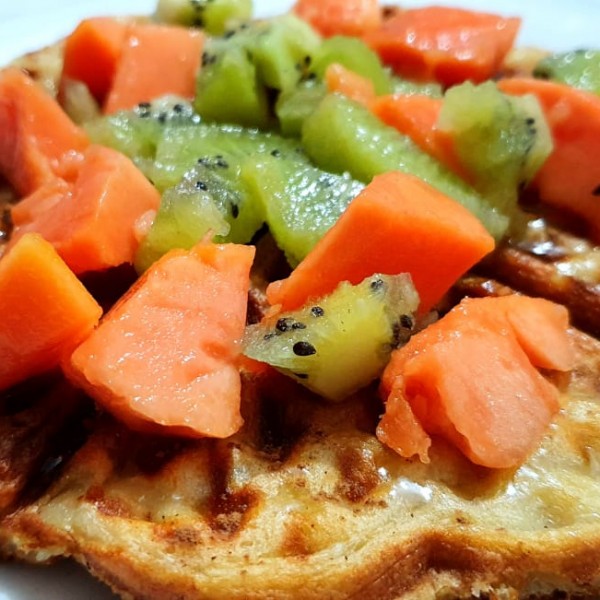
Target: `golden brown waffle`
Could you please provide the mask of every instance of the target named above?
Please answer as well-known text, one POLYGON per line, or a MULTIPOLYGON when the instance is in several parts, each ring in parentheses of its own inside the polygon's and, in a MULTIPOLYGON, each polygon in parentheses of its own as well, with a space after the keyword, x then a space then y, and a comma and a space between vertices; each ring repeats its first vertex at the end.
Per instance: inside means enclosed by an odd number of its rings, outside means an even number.
POLYGON ((467 597, 488 591, 503 597, 551 594, 555 590, 597 597, 600 591, 600 343, 578 332, 572 334, 578 353, 577 366, 562 393, 563 409, 535 454, 515 472, 489 470, 473 465, 439 439, 434 442, 431 465, 404 460, 381 445, 372 434, 381 408, 372 389, 341 405, 325 405, 281 376, 245 379, 245 428, 230 440, 191 442, 140 436, 106 418, 45 495, 3 521, 0 540, 4 551, 36 562, 59 556, 74 556, 124 597, 169 599, 322 598, 388 598, 467 597))
POLYGON ((86 432, 84 424, 85 417, 94 413, 90 401, 64 381, 61 375, 55 373, 29 381, 0 395, 0 518, 45 489, 60 469, 77 448, 84 442, 86 432))

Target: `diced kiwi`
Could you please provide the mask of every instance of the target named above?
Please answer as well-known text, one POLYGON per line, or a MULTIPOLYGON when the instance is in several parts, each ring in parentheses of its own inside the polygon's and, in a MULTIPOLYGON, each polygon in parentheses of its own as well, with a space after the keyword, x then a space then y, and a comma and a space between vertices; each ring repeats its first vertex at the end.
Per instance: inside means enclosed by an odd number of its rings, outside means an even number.
POLYGON ((204 159, 210 160, 218 156, 225 160, 235 175, 239 174, 239 166, 247 157, 278 151, 305 157, 298 141, 284 138, 276 134, 233 125, 201 124, 196 126, 176 128, 165 131, 158 143, 151 178, 156 186, 161 190, 171 187, 177 183, 188 169, 204 159))
POLYGON ((600 94, 600 50, 582 49, 565 53, 553 54, 542 59, 536 66, 534 70, 534 77, 548 79, 567 84, 573 87, 589 91, 596 94, 600 94))
POLYGON ((503 94, 492 81, 476 86, 468 82, 447 90, 439 121, 439 127, 450 132, 454 141, 454 148, 461 162, 472 176, 476 189, 504 214, 514 218, 518 216, 518 201, 519 189, 530 181, 552 150, 552 138, 541 107, 534 96, 513 97, 503 94))
POLYGON ((391 79, 389 73, 383 66, 378 55, 359 38, 344 36, 333 36, 323 41, 315 53, 311 69, 318 77, 322 79, 328 66, 333 63, 337 63, 358 74, 372 81, 377 94, 387 94, 391 92, 391 79))
POLYGON ((210 193, 221 214, 229 226, 229 232, 219 237, 216 241, 221 242, 248 243, 263 224, 265 219, 262 205, 257 201, 240 175, 240 169, 237 165, 228 163, 223 155, 218 154, 211 157, 202 158, 193 170, 186 174, 186 178, 195 178, 195 187, 202 189, 210 193))
POLYGON ((335 222, 365 185, 354 180, 347 174, 338 175, 325 172, 297 158, 297 155, 286 156, 279 153, 273 155, 264 155, 247 161, 242 167, 242 177, 252 190, 252 196, 260 202, 270 231, 292 266, 296 266, 335 222))
POLYGON ((296 17, 291 13, 262 23, 259 27, 264 29, 256 32, 249 48, 263 84, 272 90, 284 91, 293 88, 300 80, 311 62, 321 43, 321 38, 305 21, 296 17))
POLYGON ((166 96, 151 102, 145 102, 138 105, 133 110, 121 111, 109 116, 99 118, 85 124, 85 128, 93 142, 114 148, 130 157, 147 173, 152 163, 158 143, 164 130, 182 126, 198 124, 201 120, 188 101, 175 96, 166 96))
POLYGON ((201 190, 210 194, 221 215, 229 225, 229 233, 216 240, 247 244, 261 227, 265 219, 263 204, 256 191, 241 175, 243 164, 251 157, 262 157, 271 153, 288 156, 296 165, 307 164, 307 159, 296 142, 274 134, 230 125, 200 124, 196 126, 166 129, 159 143, 150 177, 159 191, 174 187, 184 177, 201 190))
POLYGON ((256 67, 249 56, 247 49, 242 46, 231 45, 231 47, 219 40, 214 42, 207 42, 202 60, 204 64, 197 78, 197 91, 194 103, 195 108, 205 120, 226 123, 236 123, 246 126, 266 127, 270 119, 266 90, 258 78, 256 67))
POLYGON ((344 97, 337 95, 328 95, 304 123, 302 134, 303 145, 308 155, 320 168, 337 173, 349 172, 354 178, 367 183, 376 175, 388 171, 399 170, 418 177, 460 203, 477 216, 492 235, 498 239, 502 237, 508 228, 508 219, 489 203, 466 183, 436 160, 421 150, 409 137, 386 125, 364 107, 344 97))
POLYGON ((301 82, 293 89, 282 92, 278 98, 275 107, 276 114, 279 121, 280 129, 283 135, 299 137, 305 120, 317 107, 326 94, 325 84, 312 78, 301 82))
POLYGON ((345 281, 330 295, 312 302, 297 311, 282 313, 272 320, 249 326, 246 332, 244 353, 251 358, 268 363, 318 394, 330 400, 339 401, 368 384, 380 375, 394 347, 409 336, 414 322, 413 314, 418 305, 418 296, 408 275, 375 275, 354 286, 345 281))
POLYGON ((269 20, 252 22, 229 32, 223 37, 208 40, 203 56, 203 66, 197 79, 197 92, 194 105, 204 119, 224 123, 234 123, 265 128, 269 125, 271 118, 271 107, 268 100, 274 93, 291 89, 302 79, 306 63, 312 60, 312 55, 320 43, 320 38, 308 24, 290 14, 269 20))
POLYGON ((391 78, 391 93, 405 95, 423 95, 436 98, 441 98, 443 95, 442 85, 432 82, 417 82, 409 80, 393 75, 391 78))
POLYGON ((168 251, 176 248, 189 249, 211 232, 215 235, 225 236, 229 231, 229 226, 215 200, 213 195, 202 186, 198 186, 197 174, 193 169, 179 185, 165 191, 162 197, 160 206, 151 228, 138 249, 134 265, 139 272, 143 272, 168 251))
POLYGON ((222 35, 231 27, 240 22, 249 20, 252 15, 252 0, 159 0, 156 10, 156 17, 159 21, 171 24, 202 28, 212 35, 222 35))

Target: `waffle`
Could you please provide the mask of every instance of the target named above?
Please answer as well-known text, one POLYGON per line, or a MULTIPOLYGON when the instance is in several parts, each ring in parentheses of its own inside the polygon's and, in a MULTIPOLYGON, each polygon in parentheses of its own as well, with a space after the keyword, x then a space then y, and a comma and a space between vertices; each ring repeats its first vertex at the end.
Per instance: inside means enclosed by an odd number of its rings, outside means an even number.
POLYGON ((555 381, 562 389, 562 410, 537 451, 516 471, 492 471, 473 465, 440 439, 434 441, 430 465, 400 458, 378 442, 372 433, 382 408, 373 389, 365 390, 341 406, 328 406, 280 375, 244 377, 244 429, 231 439, 193 442, 135 434, 106 417, 44 495, 5 518, 1 528, 0 545, 5 553, 39 563, 59 556, 73 556, 124 597, 173 599, 320 598, 389 598, 468 597, 491 593, 492 597, 543 596, 558 591, 596 598, 600 591, 600 395, 600 342, 575 330, 571 334, 577 349, 577 365, 568 380, 555 381))
POLYGON ((0 395, 0 518, 44 490, 44 486, 50 483, 62 466, 85 439, 84 419, 93 413, 92 403, 79 392, 66 383, 60 374, 54 373, 27 382, 0 395))

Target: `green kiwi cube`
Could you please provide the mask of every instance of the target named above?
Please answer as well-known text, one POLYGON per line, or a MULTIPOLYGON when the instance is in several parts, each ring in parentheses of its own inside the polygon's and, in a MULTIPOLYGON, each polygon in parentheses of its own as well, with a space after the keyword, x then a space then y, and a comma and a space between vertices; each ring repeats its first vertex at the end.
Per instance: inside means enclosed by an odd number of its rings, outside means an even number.
POLYGON ((552 150, 552 138, 541 108, 534 96, 515 97, 503 94, 492 81, 477 86, 468 82, 449 89, 446 94, 439 120, 439 127, 451 133, 458 158, 474 179, 474 186, 483 195, 501 212, 511 217, 516 217, 519 211, 518 204, 519 189, 530 181, 552 150))
POLYGON ((309 157, 322 169, 338 173, 348 172, 355 178, 368 184, 375 175, 389 171, 398 170, 418 177, 460 203, 478 217, 491 234, 499 240, 508 229, 508 218, 490 204, 464 181, 422 150, 408 137, 383 123, 366 108, 340 95, 331 94, 326 97, 317 108, 305 121, 302 133, 302 143, 309 157))
POLYGON ((199 116, 194 110, 190 102, 176 96, 166 96, 153 101, 141 103, 131 110, 124 110, 108 116, 101 117, 87 123, 85 129, 93 142, 113 148, 125 154, 131 158, 152 158, 156 151, 156 147, 163 131, 168 128, 198 124, 200 120, 199 116))
POLYGON ((306 159, 298 141, 284 138, 274 133, 260 131, 254 128, 246 128, 235 125, 202 123, 196 126, 177 128, 165 131, 158 143, 151 178, 156 186, 162 190, 177 184, 187 170, 203 159, 211 160, 216 156, 223 158, 231 169, 238 169, 240 162, 250 156, 277 151, 293 154, 306 159))
POLYGON ((313 56, 318 50, 321 44, 321 38, 307 23, 291 14, 263 22, 264 31, 256 34, 249 47, 261 81, 266 87, 280 91, 291 89, 298 83, 313 60, 313 56))
POLYGON ((317 107, 326 94, 326 89, 323 83, 313 78, 301 82, 294 88, 280 93, 275 106, 275 110, 281 131, 283 135, 288 136, 300 137, 303 125, 306 119, 317 107))
POLYGON ((203 55, 203 65, 198 75, 194 107, 204 120, 225 123, 235 123, 246 126, 266 128, 270 120, 270 116, 266 90, 259 80, 255 65, 250 58, 247 49, 241 45, 231 44, 224 49, 225 44, 220 41, 213 42, 209 41, 206 45, 203 55))
POLYGON ((241 174, 248 186, 252 188, 252 195, 261 204, 269 230, 292 266, 296 266, 334 224, 350 203, 365 186, 361 183, 353 180, 347 173, 339 175, 325 172, 295 157, 278 153, 259 156, 244 163, 241 174))
POLYGON ((574 51, 549 55, 542 59, 536 66, 534 70, 534 77, 551 80, 566 84, 576 88, 600 94, 600 50, 582 49, 574 51))
POLYGON ((190 173, 180 184, 165 191, 161 199, 161 203, 151 228, 139 246, 135 260, 135 266, 139 273, 143 272, 162 256, 169 251, 176 248, 189 249, 209 234, 224 236, 228 233, 230 228, 221 211, 211 194, 197 185, 196 173, 190 173))
POLYGON ((391 77, 391 94, 410 95, 423 95, 435 98, 443 98, 443 90, 440 84, 432 82, 417 82, 402 78, 393 74, 391 77))
POLYGON ((368 384, 380 375, 388 361, 392 350, 409 337, 414 325, 414 316, 419 300, 409 275, 373 275, 356 286, 344 281, 328 296, 313 300, 305 306, 295 311, 280 313, 275 317, 247 327, 243 352, 253 359, 267 363, 328 400, 341 401, 368 384))
POLYGON ((252 0, 159 0, 155 14, 157 20, 164 23, 203 28, 207 32, 212 35, 222 35, 230 28, 241 22, 249 20, 252 16, 252 0))

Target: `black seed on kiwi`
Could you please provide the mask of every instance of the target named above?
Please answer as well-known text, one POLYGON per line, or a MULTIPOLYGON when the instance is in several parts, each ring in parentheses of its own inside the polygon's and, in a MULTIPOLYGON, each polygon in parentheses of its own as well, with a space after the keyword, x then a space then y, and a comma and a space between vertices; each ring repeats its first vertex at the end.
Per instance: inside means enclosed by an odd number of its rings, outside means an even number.
POLYGON ((293 319, 289 318, 280 318, 277 322, 275 327, 278 331, 282 332, 286 332, 291 330, 294 322, 293 319))
POLYGON ((383 280, 378 278, 378 279, 373 280, 370 284, 370 289, 373 291, 379 291, 383 289, 385 285, 384 281, 383 280))
POLYGON ((313 316, 316 317, 320 317, 324 316, 325 312, 323 308, 319 306, 313 306, 310 311, 313 316))
POLYGON ((311 343, 305 341, 301 341, 294 344, 293 349, 294 354, 298 356, 309 356, 313 355, 317 352, 315 348, 311 343))

